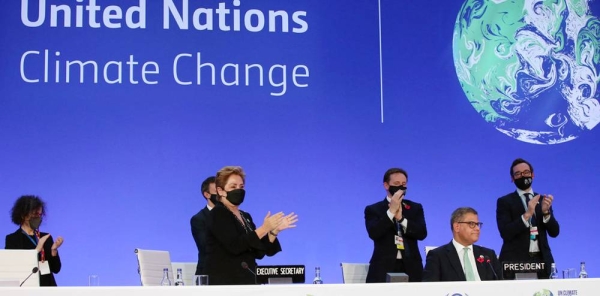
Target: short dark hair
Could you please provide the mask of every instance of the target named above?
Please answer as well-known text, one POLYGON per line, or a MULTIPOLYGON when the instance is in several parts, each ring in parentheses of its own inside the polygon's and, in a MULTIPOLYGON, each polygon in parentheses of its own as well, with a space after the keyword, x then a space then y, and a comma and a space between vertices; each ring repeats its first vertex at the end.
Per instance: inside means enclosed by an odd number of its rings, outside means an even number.
POLYGON ((385 173, 383 178, 383 182, 388 183, 392 174, 400 173, 404 175, 408 182, 408 177, 407 173, 404 169, 398 168, 389 168, 385 173))
POLYGON ((523 163, 527 164, 529 167, 531 172, 533 173, 534 171, 533 166, 527 161, 521 158, 518 158, 513 161, 511 166, 510 169, 510 173, 511 179, 513 176, 513 168, 517 165, 523 163))
POLYGON ((46 212, 46 207, 45 202, 41 200, 38 196, 32 195, 23 195, 16 200, 11 210, 11 219, 13 223, 20 226, 23 222, 25 217, 29 214, 38 209, 42 209, 42 216, 45 216, 46 212))
POLYGON ((213 176, 210 176, 203 181, 201 185, 201 193, 207 192, 208 194, 209 192, 209 190, 210 184, 215 183, 215 179, 217 179, 213 176))
POLYGON ((451 228, 452 231, 453 229, 453 224, 457 222, 463 222, 461 221, 460 221, 464 216, 465 215, 469 213, 476 215, 478 215, 477 211, 474 209, 470 207, 462 207, 458 208, 452 213, 450 222, 451 228))

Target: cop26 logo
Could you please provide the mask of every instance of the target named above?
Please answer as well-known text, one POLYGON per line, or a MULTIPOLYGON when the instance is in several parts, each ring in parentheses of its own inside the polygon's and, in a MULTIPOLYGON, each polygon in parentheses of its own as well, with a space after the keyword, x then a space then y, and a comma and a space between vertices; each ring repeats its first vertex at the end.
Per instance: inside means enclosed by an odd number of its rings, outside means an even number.
POLYGON ((458 14, 453 32, 453 56, 456 72, 462 88, 473 108, 489 123, 506 135, 523 142, 538 144, 554 144, 568 142, 591 130, 600 123, 600 22, 594 14, 600 13, 600 1, 578 0, 466 0, 458 14))

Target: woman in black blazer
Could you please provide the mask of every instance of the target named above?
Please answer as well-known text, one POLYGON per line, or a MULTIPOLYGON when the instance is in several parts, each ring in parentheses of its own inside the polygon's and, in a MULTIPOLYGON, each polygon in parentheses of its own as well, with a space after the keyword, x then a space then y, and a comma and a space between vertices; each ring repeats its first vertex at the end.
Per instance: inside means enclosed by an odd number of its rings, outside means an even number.
POLYGON ((12 222, 21 227, 13 233, 6 236, 5 245, 5 249, 34 249, 38 251, 39 268, 40 276, 40 286, 55 286, 57 285, 53 274, 60 272, 61 268, 61 262, 58 253, 58 248, 62 245, 63 241, 62 237, 58 237, 56 241, 47 233, 40 232, 39 229, 42 219, 45 215, 45 204, 38 196, 21 196, 15 203, 11 211, 11 216, 12 222))
POLYGON ((282 250, 277 236, 282 230, 294 227, 298 217, 293 213, 286 216, 282 212, 273 215, 267 214, 261 226, 257 228, 250 214, 239 209, 239 205, 244 201, 245 195, 244 186, 245 174, 241 167, 228 166, 221 169, 217 174, 215 183, 221 203, 211 210, 208 221, 207 252, 205 271, 209 276, 209 285, 232 285, 257 284, 254 274, 257 266, 256 259, 262 259, 265 255, 272 256, 282 250))

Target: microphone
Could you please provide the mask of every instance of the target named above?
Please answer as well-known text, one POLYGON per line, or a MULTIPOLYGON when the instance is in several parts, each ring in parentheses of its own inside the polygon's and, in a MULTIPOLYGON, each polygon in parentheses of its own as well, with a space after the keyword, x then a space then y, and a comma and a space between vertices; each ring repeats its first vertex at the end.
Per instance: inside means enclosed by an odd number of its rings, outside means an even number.
POLYGON ((491 258, 490 260, 489 256, 484 256, 485 259, 487 264, 489 265, 492 271, 494 276, 494 280, 498 280, 498 277, 494 269, 494 268, 491 263, 491 258))
POLYGON ((251 270, 248 265, 244 260, 242 263, 241 261, 241 266, 243 269, 247 270, 251 273, 253 274, 255 280, 255 284, 257 284, 257 278, 256 273, 251 270))
POLYGON ((33 274, 37 273, 39 269, 38 267, 34 267, 29 275, 21 282, 19 287, 21 287, 33 274))

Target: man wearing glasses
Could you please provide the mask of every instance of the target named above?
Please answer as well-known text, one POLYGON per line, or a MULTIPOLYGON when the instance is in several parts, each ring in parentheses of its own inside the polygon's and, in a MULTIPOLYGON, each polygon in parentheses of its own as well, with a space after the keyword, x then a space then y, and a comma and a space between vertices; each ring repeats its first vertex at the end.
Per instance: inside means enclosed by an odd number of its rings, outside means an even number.
MULTIPOLYGON (((510 171, 512 181, 518 190, 497 199, 496 215, 497 224, 503 243, 499 256, 501 261, 541 262, 545 262, 545 270, 538 272, 538 278, 549 278, 551 264, 554 260, 548 242, 548 237, 557 237, 559 233, 559 224, 554 216, 552 205, 554 197, 550 195, 535 193, 532 188, 532 182, 534 178, 534 171, 532 165, 524 159, 519 158, 513 161, 510 171)), ((507 274, 507 278, 513 276, 507 274)))
POLYGON ((479 240, 481 227, 483 223, 479 222, 477 211, 469 207, 463 207, 455 210, 451 216, 451 229, 453 233, 453 238, 451 242, 428 252, 425 265, 423 281, 431 282, 436 281, 480 281, 499 280, 501 275, 501 267, 494 251, 484 247, 473 244, 479 240))

